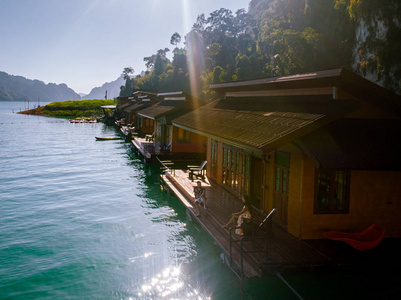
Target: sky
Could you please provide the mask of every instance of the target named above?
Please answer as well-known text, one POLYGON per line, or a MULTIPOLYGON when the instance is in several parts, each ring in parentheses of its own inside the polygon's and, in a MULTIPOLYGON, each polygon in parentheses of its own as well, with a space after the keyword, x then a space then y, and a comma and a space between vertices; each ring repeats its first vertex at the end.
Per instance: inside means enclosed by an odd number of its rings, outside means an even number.
POLYGON ((211 12, 223 8, 230 9, 233 13, 242 8, 248 10, 249 0, 17 0, 0 0, 0 70, 11 75, 16 75, 49 83, 66 84, 76 92, 88 94, 94 88, 118 78, 125 67, 132 67, 137 75, 146 69, 143 58, 156 53, 158 49, 175 48, 170 43, 171 36, 177 31, 183 39, 196 21, 198 15, 204 13, 207 18, 211 12))

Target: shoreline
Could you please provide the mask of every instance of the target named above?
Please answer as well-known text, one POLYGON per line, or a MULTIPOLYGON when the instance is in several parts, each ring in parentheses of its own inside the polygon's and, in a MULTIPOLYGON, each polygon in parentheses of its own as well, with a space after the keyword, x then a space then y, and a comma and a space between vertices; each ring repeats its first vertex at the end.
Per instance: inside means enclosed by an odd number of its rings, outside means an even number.
POLYGON ((50 103, 46 105, 35 108, 17 112, 17 114, 35 115, 37 116, 56 117, 69 118, 73 119, 78 118, 98 118, 104 113, 100 106, 115 104, 115 100, 109 100, 93 99, 91 100, 78 100, 58 101, 50 103))

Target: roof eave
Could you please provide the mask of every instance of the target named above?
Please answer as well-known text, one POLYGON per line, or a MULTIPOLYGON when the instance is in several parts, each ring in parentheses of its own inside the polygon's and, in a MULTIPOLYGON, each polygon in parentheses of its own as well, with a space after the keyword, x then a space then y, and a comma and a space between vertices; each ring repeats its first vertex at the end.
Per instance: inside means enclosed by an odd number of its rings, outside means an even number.
POLYGON ((331 86, 334 83, 330 82, 337 78, 340 76, 344 69, 343 68, 307 73, 288 76, 274 77, 254 80, 234 82, 215 84, 210 85, 210 89, 211 89, 224 94, 224 92, 229 91, 240 89, 259 89, 263 88, 268 89, 278 89, 283 87, 284 84, 288 89, 292 85, 297 82, 320 81, 322 80, 329 81, 331 86))
POLYGON ((177 123, 173 121, 172 125, 197 134, 208 137, 209 138, 214 139, 233 146, 249 151, 256 154, 262 154, 262 150, 259 148, 245 144, 237 142, 224 138, 205 132, 177 123))
POLYGON ((139 116, 151 119, 155 120, 155 117, 150 116, 145 114, 143 114, 139 112, 136 113, 139 115, 139 116))

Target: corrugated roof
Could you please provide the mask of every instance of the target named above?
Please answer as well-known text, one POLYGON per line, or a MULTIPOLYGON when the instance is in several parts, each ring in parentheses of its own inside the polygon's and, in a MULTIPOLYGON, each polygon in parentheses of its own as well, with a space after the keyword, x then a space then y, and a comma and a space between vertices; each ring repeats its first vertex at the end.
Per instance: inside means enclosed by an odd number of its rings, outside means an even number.
POLYGON ((315 163, 319 167, 323 168, 377 170, 401 170, 401 161, 400 157, 401 149, 401 145, 399 141, 401 126, 401 119, 339 119, 294 141, 315 163))
POLYGON ((138 110, 144 108, 145 108, 151 105, 151 103, 149 102, 139 102, 135 103, 132 103, 128 106, 124 108, 124 111, 127 112, 131 112, 133 110, 138 110))
POLYGON ((255 89, 260 89, 260 86, 268 86, 271 88, 282 88, 281 83, 287 83, 293 81, 299 84, 305 85, 305 81, 315 80, 314 85, 316 87, 316 81, 320 79, 326 79, 339 77, 345 70, 346 69, 335 69, 308 73, 285 76, 265 78, 261 79, 241 81, 214 84, 210 85, 210 88, 217 91, 221 91, 238 89, 243 90, 255 89))
POLYGON ((133 104, 130 100, 130 102, 128 102, 122 105, 118 105, 118 109, 121 110, 123 110, 128 107, 137 103, 134 102, 133 104))
POLYGON ((401 114, 401 96, 394 93, 385 88, 358 75, 344 68, 325 70, 302 74, 245 81, 241 81, 225 83, 213 84, 209 88, 224 95, 226 92, 249 91, 256 91, 265 90, 269 91, 278 90, 287 90, 329 87, 338 87, 350 94, 391 110, 396 113, 401 114))
POLYGON ((155 119, 163 116, 171 112, 180 107, 184 107, 186 105, 186 101, 178 100, 166 100, 159 103, 138 111, 138 115, 139 114, 146 117, 155 119))
POLYGON ((234 144, 246 145, 255 148, 261 149, 277 140, 296 132, 318 121, 322 121, 329 116, 340 112, 354 104, 354 102, 349 100, 333 100, 331 96, 287 96, 283 97, 253 98, 234 98, 215 101, 196 110, 174 120, 173 124, 187 128, 207 135, 216 137, 230 141, 234 144))

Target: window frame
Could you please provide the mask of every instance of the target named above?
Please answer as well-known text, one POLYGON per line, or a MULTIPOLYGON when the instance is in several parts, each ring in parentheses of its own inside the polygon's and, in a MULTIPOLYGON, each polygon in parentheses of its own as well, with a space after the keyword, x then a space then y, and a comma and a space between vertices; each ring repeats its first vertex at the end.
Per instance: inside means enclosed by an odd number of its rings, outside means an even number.
POLYGON ((223 185, 229 188, 240 195, 247 197, 249 197, 250 193, 250 178, 251 174, 250 170, 251 166, 251 155, 245 152, 241 149, 223 143, 223 148, 222 181, 223 185))
POLYGON ((184 129, 178 127, 177 134, 177 143, 191 143, 191 132, 184 129), (180 131, 182 131, 182 137, 180 137, 180 131))
POLYGON ((350 192, 350 180, 351 175, 349 170, 337 169, 316 169, 315 176, 315 185, 314 208, 314 214, 349 214, 350 192), (336 200, 336 194, 340 190, 343 199, 340 199, 343 204, 341 204, 342 208, 335 208, 338 204, 336 200), (322 192, 327 196, 327 204, 322 203, 324 199, 319 199, 322 192), (320 184, 324 179, 327 183, 325 184, 320 184), (328 208, 323 208, 324 205, 328 208))

